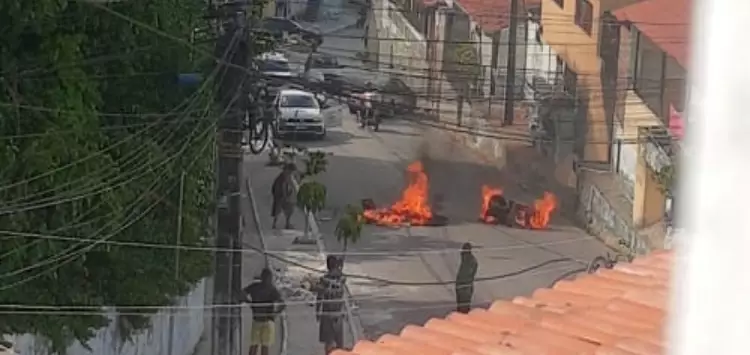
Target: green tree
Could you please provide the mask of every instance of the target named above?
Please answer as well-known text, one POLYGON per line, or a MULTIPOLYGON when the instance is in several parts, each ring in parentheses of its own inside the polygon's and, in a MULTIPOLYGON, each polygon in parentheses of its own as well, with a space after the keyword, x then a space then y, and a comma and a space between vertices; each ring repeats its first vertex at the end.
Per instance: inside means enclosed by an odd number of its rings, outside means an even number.
MULTIPOLYGON (((190 39, 198 28, 209 27, 202 18, 206 3, 196 0, 133 0, 107 5, 110 9, 169 35, 163 36, 83 2, 50 0, 34 0, 0 4, 0 23, 4 24, 0 37, 0 134, 6 140, 0 147, 0 196, 0 304, 62 305, 81 306, 136 305, 162 306, 191 289, 193 285, 211 271, 211 253, 189 250, 181 251, 179 278, 174 278, 175 250, 118 245, 110 242, 176 244, 175 225, 180 204, 179 177, 185 172, 185 186, 181 201, 183 224, 180 243, 185 246, 205 246, 213 231, 208 218, 213 210, 215 185, 213 155, 215 120, 224 110, 214 104, 212 88, 223 79, 211 74, 215 61, 167 36, 190 39), (201 72, 208 83, 198 89, 181 87, 175 79, 178 73, 201 72)), ((33 333, 49 338, 51 351, 60 352, 75 338, 85 342, 94 331, 107 323, 107 318, 86 312, 76 315, 5 314, 0 319, 0 333, 33 333)), ((149 326, 147 318, 154 309, 129 310, 118 318, 119 333, 128 336, 149 326)), ((211 53, 214 43, 208 41, 201 45, 211 53)))
POLYGON ((298 243, 311 242, 310 233, 310 218, 316 218, 318 212, 325 207, 327 192, 326 186, 319 182, 315 179, 318 175, 326 171, 327 165, 326 153, 322 152, 302 150, 306 157, 304 161, 305 168, 300 175, 302 180, 296 198, 298 206, 303 212, 305 216, 304 235, 302 239, 297 241, 298 243))
POLYGON ((338 241, 342 244, 343 258, 345 258, 349 245, 357 243, 360 239, 365 221, 362 213, 364 212, 359 208, 352 205, 347 205, 344 213, 337 223, 335 230, 335 235, 338 241))

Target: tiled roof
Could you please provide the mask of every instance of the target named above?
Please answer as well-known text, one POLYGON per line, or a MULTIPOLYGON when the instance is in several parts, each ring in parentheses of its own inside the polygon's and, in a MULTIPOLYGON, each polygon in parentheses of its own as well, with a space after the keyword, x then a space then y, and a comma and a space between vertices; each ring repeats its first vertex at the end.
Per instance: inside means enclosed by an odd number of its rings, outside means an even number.
POLYGON ((665 52, 676 60, 683 68, 688 69, 690 31, 692 0, 647 0, 615 11, 616 18, 621 21, 630 21, 642 33, 646 36, 665 52))
POLYGON ((337 350, 333 355, 550 355, 584 354, 595 355, 654 355, 665 354, 664 330, 673 253, 661 251, 636 259, 631 263, 620 263, 613 269, 603 269, 593 274, 587 274, 570 281, 560 281, 551 288, 538 289, 529 297, 517 297, 511 301, 497 301, 488 309, 474 309, 468 314, 452 313, 443 319, 433 318, 422 326, 408 325, 397 335, 384 335, 374 341, 359 341, 351 351, 337 350))
MULTIPOLYGON (((509 26, 510 22, 510 8, 511 0, 454 0, 464 9, 471 19, 479 25, 483 31, 490 33, 503 29, 509 26)), ((520 9, 538 6, 542 0, 522 0, 518 2, 520 7, 519 14, 523 19, 526 13, 520 9)))

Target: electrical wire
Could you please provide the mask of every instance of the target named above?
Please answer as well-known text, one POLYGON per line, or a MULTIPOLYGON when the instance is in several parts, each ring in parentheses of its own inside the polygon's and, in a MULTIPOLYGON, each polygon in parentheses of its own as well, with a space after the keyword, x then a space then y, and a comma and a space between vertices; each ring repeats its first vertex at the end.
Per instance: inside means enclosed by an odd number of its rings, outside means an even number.
MULTIPOLYGON (((55 196, 23 205, 17 205, 21 201, 28 200, 41 195, 48 195, 80 182, 86 184, 85 192, 78 192, 75 200, 98 194, 105 191, 109 191, 110 182, 106 181, 95 186, 88 185, 88 181, 92 174, 98 174, 108 170, 112 167, 103 167, 90 174, 62 184, 59 184, 49 189, 24 195, 24 197, 11 201, 6 202, 2 209, 0 209, 0 216, 4 214, 20 212, 59 204, 55 196), (90 192, 99 188, 98 192, 90 192)), ((192 94, 180 103, 177 107, 189 104, 185 111, 189 114, 193 112, 191 108, 199 101, 194 99, 209 88, 213 78, 220 72, 220 67, 217 66, 206 81, 192 94)), ((120 168, 135 163, 141 169, 148 169, 149 165, 143 163, 143 155, 148 152, 148 148, 143 146, 143 149, 130 152, 124 156, 119 164, 120 168)), ((136 135, 143 134, 149 129, 163 122, 166 116, 161 116, 162 119, 148 124, 147 128, 127 137, 132 140, 136 135)), ((165 132, 169 133, 167 139, 175 134, 179 127, 172 127, 166 126, 156 133, 156 137, 165 132)), ((123 176, 122 171, 114 170, 115 177, 119 178, 123 176)), ((112 176, 111 173, 106 176, 102 176, 99 178, 105 180, 112 176)), ((230 43, 230 48, 234 45, 237 38, 235 37, 230 43)), ((126 184, 141 176, 136 176, 124 183, 126 184)), ((176 107, 168 115, 173 115, 176 110, 176 107)), ((62 202, 72 202, 69 198, 62 202)), ((188 121, 178 120, 182 124, 188 121)), ((205 115, 207 108, 204 108, 203 111, 205 115)), ((221 80, 223 83, 224 77, 223 74, 221 80)))
MULTIPOLYGON (((258 254, 256 249, 243 248, 239 249, 204 246, 177 245, 161 243, 156 243, 129 241, 106 241, 101 244, 116 246, 140 248, 148 248, 174 250, 216 252, 233 252, 247 254, 258 254)), ((439 249, 409 250, 396 250, 390 251, 386 250, 374 251, 347 251, 346 256, 387 256, 391 257, 408 256, 416 256, 438 254, 457 254, 461 252, 461 248, 443 248, 439 249)), ((541 247, 556 246, 595 240, 593 237, 579 237, 550 242, 538 243, 531 245, 522 244, 516 245, 493 247, 481 247, 477 246, 472 250, 476 253, 523 250, 532 248, 541 247)), ((27 232, 22 232, 6 230, 0 230, 0 235, 11 236, 21 238, 38 239, 60 241, 71 241, 92 242, 98 239, 88 238, 76 236, 67 236, 27 232)), ((287 251, 275 250, 271 250, 264 253, 271 254, 282 255, 288 253, 287 251)))
MULTIPOLYGON (((94 311, 98 310, 101 312, 92 312, 100 314, 107 311, 107 308, 117 309, 117 314, 126 314, 131 313, 143 315, 152 313, 156 310, 175 311, 210 310, 216 310, 238 308, 242 308, 250 305, 255 306, 271 306, 277 303, 269 302, 260 302, 246 303, 213 304, 197 306, 151 305, 108 305, 104 306, 86 305, 58 305, 36 304, 0 304, 0 314, 13 314, 16 312, 26 312, 43 315, 49 312, 57 312, 68 313, 86 311, 94 311)), ((380 295, 378 296, 354 297, 348 299, 356 304, 362 302, 381 304, 395 301, 388 295, 380 295)), ((316 302, 325 303, 325 300, 300 300, 288 299, 283 301, 287 306, 304 305, 310 305, 316 302)), ((570 267, 565 267, 527 273, 516 277, 525 276, 537 276, 557 272, 570 270, 570 267)), ((437 308, 436 306, 455 306, 455 302, 436 302, 429 306, 424 306, 424 308, 437 308)), ((401 308, 405 310, 421 309, 421 306, 401 308)), ((388 311, 399 309, 388 307, 388 311)), ((338 302, 336 299, 328 302, 338 302)), ((300 313, 305 312, 300 310, 300 313)))
MULTIPOLYGON (((54 263, 55 265, 45 270, 26 278, 6 286, 0 287, 0 291, 12 288, 24 284, 55 270, 71 262, 94 247, 112 238, 147 214, 150 209, 160 203, 160 199, 144 212, 134 217, 125 218, 128 222, 123 225, 117 230, 78 250, 73 252, 71 250, 84 243, 78 243, 72 247, 70 247, 53 257, 44 260, 33 265, 18 269, 0 276, 0 278, 16 275, 22 272, 54 263)), ((193 135, 197 132, 199 127, 196 125, 188 140, 171 159, 173 159, 181 155, 190 145, 193 135)), ((234 103, 241 95, 241 90, 237 90, 219 119, 221 119, 228 114, 234 103)), ((135 201, 131 206, 134 206, 139 200, 149 196, 151 192, 159 182, 157 179, 147 190, 150 190, 135 201)), ((216 124, 212 124, 204 133, 210 133, 215 129, 216 124)), ((226 50, 224 57, 228 56, 234 45, 230 45, 226 50)), ((201 150, 201 152, 205 150, 211 144, 206 144, 201 150)), ((245 77, 243 77, 240 87, 244 86, 245 77)), ((107 228, 107 226, 100 228, 100 232, 107 228)), ((237 33, 235 33, 234 39, 238 38, 237 33)), ((206 143, 212 143, 209 139, 206 143)))
MULTIPOLYGON (((65 249, 55 256, 25 267, 20 268, 0 275, 0 279, 10 277, 57 262, 67 257, 79 255, 79 252, 70 252, 85 242, 79 242, 65 249)), ((198 132, 198 126, 196 126, 184 145, 177 153, 170 156, 156 166, 151 167, 150 172, 172 161, 181 155, 192 141, 194 134, 198 132)), ((160 179, 155 179, 155 182, 150 185, 146 190, 131 206, 131 208, 140 201, 148 197, 156 188, 161 181, 160 179)), ((90 248, 116 235, 126 228, 119 228, 116 232, 112 233, 107 236, 90 243, 88 247, 83 248, 90 248)), ((98 234, 112 226, 115 222, 111 222, 102 227, 93 234, 98 234)), ((215 128, 215 125, 211 125, 206 133, 215 128)), ((159 200, 153 204, 154 206, 162 202, 159 200)), ((131 225, 136 221, 131 221, 127 226, 131 225)), ((146 214, 139 214, 140 218, 146 214)), ((5 288, 0 288, 1 291, 5 288)))

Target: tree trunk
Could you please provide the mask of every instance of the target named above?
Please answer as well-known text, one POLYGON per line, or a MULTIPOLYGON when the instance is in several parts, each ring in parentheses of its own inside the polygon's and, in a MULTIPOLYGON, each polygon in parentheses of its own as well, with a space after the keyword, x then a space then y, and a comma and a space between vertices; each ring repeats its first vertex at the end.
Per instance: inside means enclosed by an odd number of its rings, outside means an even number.
POLYGON ((348 246, 348 239, 344 239, 343 242, 341 260, 341 269, 343 270, 346 258, 348 246))
POLYGON ((311 217, 311 216, 308 210, 304 210, 304 239, 309 240, 310 238, 310 225, 309 221, 311 217))

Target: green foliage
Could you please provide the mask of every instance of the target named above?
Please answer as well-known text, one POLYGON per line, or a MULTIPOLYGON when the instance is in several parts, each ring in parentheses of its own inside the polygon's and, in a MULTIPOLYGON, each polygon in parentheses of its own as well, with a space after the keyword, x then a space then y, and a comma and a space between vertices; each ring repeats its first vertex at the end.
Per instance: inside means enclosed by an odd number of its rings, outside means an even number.
POLYGON ((674 181, 677 168, 674 163, 664 167, 659 171, 655 173, 655 177, 659 186, 663 193, 669 193, 674 185, 674 181))
POLYGON ((361 237, 363 227, 365 223, 364 217, 362 215, 363 211, 359 208, 351 205, 347 205, 344 213, 337 223, 335 230, 335 235, 338 241, 343 244, 345 252, 349 244, 357 243, 361 237))
POLYGON ((300 208, 309 213, 314 214, 321 210, 325 207, 327 191, 324 185, 316 181, 305 181, 299 188, 297 195, 297 203, 300 208))
POLYGON ((328 161, 327 160, 327 155, 325 152, 317 151, 306 151, 306 159, 304 160, 305 168, 302 174, 302 178, 311 177, 325 172, 327 168, 328 161))
MULTIPOLYGON (((214 197, 213 119, 222 111, 213 105, 213 91, 180 87, 175 79, 178 73, 202 72, 206 78, 214 62, 185 45, 110 15, 84 2, 49 0, 7 1, 0 5, 1 40, 0 53, 0 136, 7 138, 0 148, 0 230, 87 239, 167 244, 175 245, 178 210, 181 195, 183 223, 180 241, 183 246, 204 246, 212 228, 209 224, 214 197), (178 191, 181 173, 185 173, 185 190, 178 191), (168 116, 141 115, 166 112, 179 106, 168 116)), ((179 279, 174 278, 175 250, 55 239, 24 238, 7 232, 0 239, 0 289, 0 304, 103 306, 112 305, 166 305, 210 272, 212 257, 208 252, 180 250, 179 279)), ((176 37, 190 39, 196 28, 210 27, 202 18, 206 2, 195 0, 130 0, 109 5, 113 10, 176 37)), ((0 317, 0 333, 34 333, 47 337, 53 352, 62 352, 74 338, 85 342, 108 318, 88 313, 79 315, 6 314, 0 317)), ((149 310, 142 310, 143 315, 121 315, 116 322, 125 338, 148 326, 149 310)), ((207 40, 201 45, 212 52, 213 43, 207 40)))

